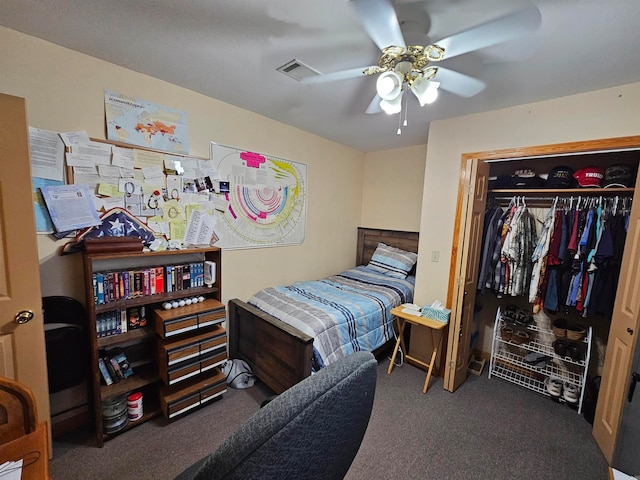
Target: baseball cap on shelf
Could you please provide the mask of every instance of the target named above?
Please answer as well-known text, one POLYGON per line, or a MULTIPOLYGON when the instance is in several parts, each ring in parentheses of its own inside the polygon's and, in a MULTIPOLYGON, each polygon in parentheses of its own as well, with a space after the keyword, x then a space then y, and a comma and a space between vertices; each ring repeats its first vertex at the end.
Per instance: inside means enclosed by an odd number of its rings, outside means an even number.
POLYGON ((539 176, 537 176, 534 170, 529 168, 524 168, 515 171, 515 174, 511 178, 511 188, 537 188, 542 185, 543 181, 539 176))
POLYGON ((589 166, 578 170, 572 175, 578 182, 581 187, 600 187, 602 181, 604 177, 604 169, 600 167, 594 166, 589 166))
POLYGON ((511 175, 498 175, 497 177, 489 179, 489 189, 507 189, 511 187, 511 175))
POLYGON ((612 165, 605 169, 603 183, 603 187, 607 188, 608 187, 630 188, 634 186, 635 182, 635 175, 632 167, 624 164, 618 164, 616 165, 612 165))
POLYGON ((548 188, 568 188, 572 185, 574 180, 573 178, 574 170, 567 166, 555 166, 549 173, 546 180, 545 185, 548 188))

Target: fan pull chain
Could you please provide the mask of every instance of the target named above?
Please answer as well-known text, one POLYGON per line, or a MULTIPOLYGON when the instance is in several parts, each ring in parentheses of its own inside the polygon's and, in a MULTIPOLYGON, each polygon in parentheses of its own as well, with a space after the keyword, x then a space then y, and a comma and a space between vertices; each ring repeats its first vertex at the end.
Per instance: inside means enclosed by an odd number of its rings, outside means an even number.
POLYGON ((405 94, 405 97, 400 101, 404 101, 404 121, 402 124, 402 109, 399 113, 398 122, 398 126, 397 135, 401 135, 402 131, 401 129, 401 125, 405 127, 408 126, 407 118, 408 104, 407 96, 405 94))
POLYGON ((407 118, 408 110, 408 97, 406 94, 404 99, 405 103, 404 114, 404 119, 403 126, 406 127, 408 126, 407 118))

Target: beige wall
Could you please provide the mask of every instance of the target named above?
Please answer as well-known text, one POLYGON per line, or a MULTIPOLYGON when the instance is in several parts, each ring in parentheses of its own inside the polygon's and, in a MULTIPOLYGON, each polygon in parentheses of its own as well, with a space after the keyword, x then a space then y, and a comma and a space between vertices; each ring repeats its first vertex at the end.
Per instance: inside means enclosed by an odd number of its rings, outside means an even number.
MULTIPOLYGON (((374 158, 371 169, 367 168, 363 153, 194 92, 5 28, 0 27, 0 92, 26 98, 29 124, 34 127, 57 131, 86 130, 90 137, 105 138, 103 90, 109 89, 186 111, 188 115, 190 154, 208 158, 210 141, 246 148, 305 163, 308 168, 308 192, 306 237, 303 245, 295 246, 225 251, 223 259, 223 296, 225 301, 235 297, 246 299, 261 287, 324 276, 353 266, 355 259, 356 228, 362 224, 363 181, 379 184, 377 175, 386 173, 381 164, 387 158, 401 157, 405 171, 412 171, 414 164, 420 169, 419 182, 412 178, 411 196, 397 196, 389 188, 387 202, 395 201, 399 211, 405 212, 402 220, 389 215, 377 220, 375 208, 365 207, 367 226, 416 230, 419 223, 419 201, 422 189, 421 181, 425 158, 425 148, 410 149, 397 155, 390 151, 374 158)), ((59 257, 58 251, 65 241, 54 241, 49 235, 38 235, 43 295, 68 295, 83 301, 83 287, 81 257, 77 255, 59 257)), ((384 213, 392 210, 388 204, 384 213)))
POLYGON ((636 106, 640 104, 640 83, 478 114, 433 122, 429 132, 421 219, 419 255, 430 258, 432 250, 440 252, 440 261, 436 263, 421 263, 417 273, 416 286, 417 303, 431 302, 436 298, 444 301, 447 295, 452 241, 460 165, 462 154, 490 150, 616 137, 640 134, 640 119, 636 106))
POLYGON ((365 159, 364 181, 362 196, 362 226, 373 228, 382 228, 398 230, 419 231, 420 227, 420 213, 422 201, 423 181, 426 157, 426 145, 367 153, 365 159))

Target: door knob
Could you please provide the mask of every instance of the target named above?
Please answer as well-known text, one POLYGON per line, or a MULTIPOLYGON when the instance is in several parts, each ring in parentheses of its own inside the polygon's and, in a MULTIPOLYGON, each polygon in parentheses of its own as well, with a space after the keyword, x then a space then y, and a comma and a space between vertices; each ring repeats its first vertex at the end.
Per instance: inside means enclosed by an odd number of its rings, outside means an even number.
POLYGON ((32 311, 28 310, 24 310, 20 312, 19 312, 15 315, 15 319, 16 323, 21 324, 27 323, 28 322, 34 317, 34 313, 32 311))

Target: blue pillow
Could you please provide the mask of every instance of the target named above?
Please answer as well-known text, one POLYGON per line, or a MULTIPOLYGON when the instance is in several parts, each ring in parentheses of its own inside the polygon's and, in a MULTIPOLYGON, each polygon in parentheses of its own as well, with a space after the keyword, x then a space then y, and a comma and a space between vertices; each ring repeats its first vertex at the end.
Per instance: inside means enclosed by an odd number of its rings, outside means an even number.
POLYGON ((380 242, 377 247, 368 265, 367 266, 372 269, 395 278, 405 279, 417 261, 417 254, 394 247, 392 247, 380 242))

